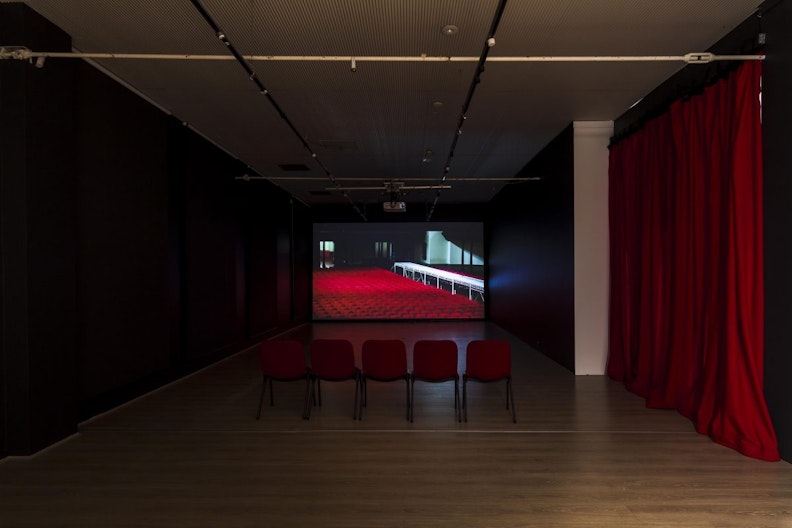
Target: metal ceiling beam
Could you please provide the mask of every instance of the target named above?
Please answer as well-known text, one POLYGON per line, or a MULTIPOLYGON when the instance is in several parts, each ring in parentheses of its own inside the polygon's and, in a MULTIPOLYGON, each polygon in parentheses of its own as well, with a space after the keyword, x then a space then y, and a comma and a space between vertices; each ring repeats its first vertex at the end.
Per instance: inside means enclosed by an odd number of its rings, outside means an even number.
MULTIPOLYGON (((623 55, 601 56, 491 56, 486 58, 486 62, 510 62, 514 63, 533 62, 682 62, 690 64, 704 64, 715 61, 765 60, 766 56, 762 54, 756 55, 717 55, 705 52, 695 52, 682 55, 655 55, 635 56, 623 55)), ((237 56, 229 55, 172 54, 87 52, 44 52, 34 51, 22 46, 0 46, 0 59, 34 60, 40 58, 93 59, 161 60, 236 61, 237 56)), ((350 63, 381 62, 423 62, 427 63, 448 62, 479 62, 481 57, 467 56, 333 56, 287 55, 283 56, 265 55, 238 55, 247 61, 284 62, 346 62, 350 63)))

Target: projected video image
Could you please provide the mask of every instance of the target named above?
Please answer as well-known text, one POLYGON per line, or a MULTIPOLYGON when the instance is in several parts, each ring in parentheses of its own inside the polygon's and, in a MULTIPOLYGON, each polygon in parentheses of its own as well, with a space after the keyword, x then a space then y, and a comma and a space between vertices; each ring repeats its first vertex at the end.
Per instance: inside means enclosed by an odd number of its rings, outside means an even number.
POLYGON ((485 315, 485 290, 483 250, 483 227, 481 223, 367 223, 363 224, 314 224, 313 320, 457 319, 483 319, 485 315))

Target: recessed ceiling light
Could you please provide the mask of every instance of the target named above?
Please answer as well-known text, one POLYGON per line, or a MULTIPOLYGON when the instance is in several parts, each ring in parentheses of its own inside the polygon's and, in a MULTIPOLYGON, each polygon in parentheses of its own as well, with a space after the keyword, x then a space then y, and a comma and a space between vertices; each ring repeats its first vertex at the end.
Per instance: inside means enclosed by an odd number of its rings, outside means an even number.
POLYGON ((442 109, 443 105, 443 102, 441 101, 435 101, 431 103, 431 104, 433 111, 436 112, 442 109))
POLYGON ((457 26, 449 24, 449 25, 444 26, 441 31, 444 35, 449 36, 456 34, 459 30, 457 26))

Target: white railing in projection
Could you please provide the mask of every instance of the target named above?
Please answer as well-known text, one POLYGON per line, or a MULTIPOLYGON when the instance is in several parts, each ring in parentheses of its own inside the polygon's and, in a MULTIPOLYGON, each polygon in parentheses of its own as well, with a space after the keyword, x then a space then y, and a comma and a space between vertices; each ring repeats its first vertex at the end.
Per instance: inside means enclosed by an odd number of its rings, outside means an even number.
POLYGON ((393 272, 401 275, 404 277, 421 282, 426 285, 442 289, 442 283, 450 285, 450 292, 455 295, 459 294, 457 290, 460 285, 467 293, 468 299, 480 302, 484 302, 484 280, 463 275, 456 273, 423 265, 410 262, 395 262, 393 265, 393 272))

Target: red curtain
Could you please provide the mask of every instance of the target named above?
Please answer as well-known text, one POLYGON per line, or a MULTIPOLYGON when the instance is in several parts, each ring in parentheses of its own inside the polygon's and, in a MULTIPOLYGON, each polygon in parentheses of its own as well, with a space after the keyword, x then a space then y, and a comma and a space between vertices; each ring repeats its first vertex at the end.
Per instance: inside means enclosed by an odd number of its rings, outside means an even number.
POLYGON ((748 456, 766 460, 779 460, 777 442, 763 394, 764 332, 762 186, 762 151, 760 104, 761 62, 748 61, 722 80, 689 99, 677 101, 668 111, 610 149, 610 258, 611 262, 610 351, 607 373, 647 400, 648 407, 675 408, 694 422, 698 431, 748 456))

